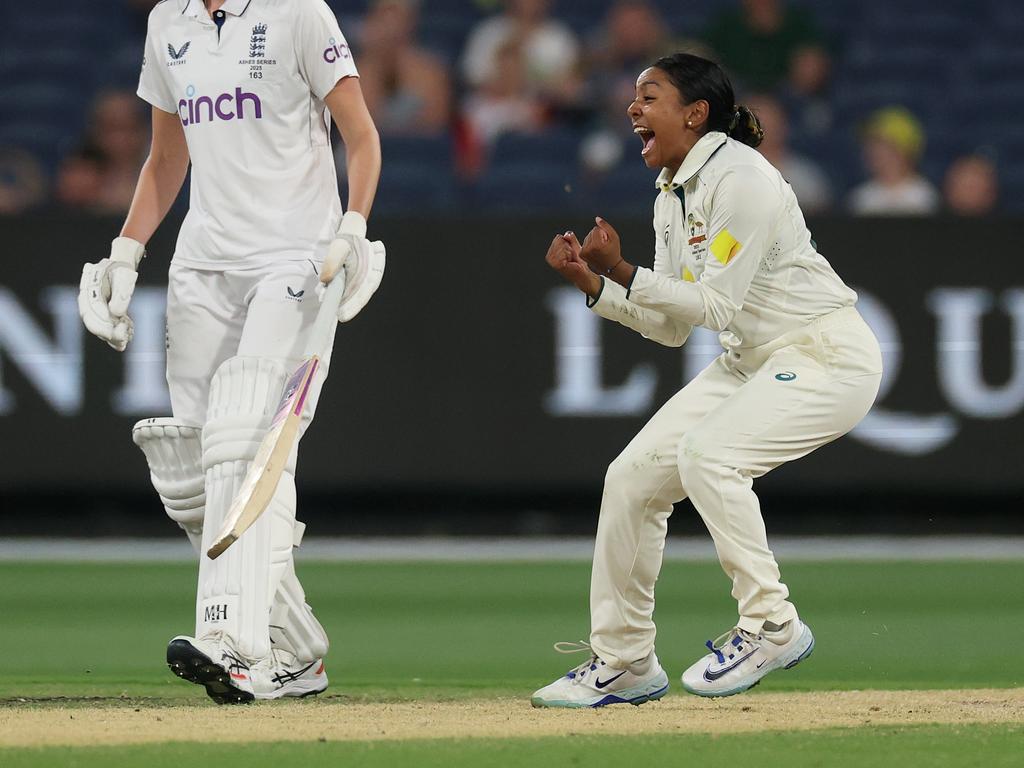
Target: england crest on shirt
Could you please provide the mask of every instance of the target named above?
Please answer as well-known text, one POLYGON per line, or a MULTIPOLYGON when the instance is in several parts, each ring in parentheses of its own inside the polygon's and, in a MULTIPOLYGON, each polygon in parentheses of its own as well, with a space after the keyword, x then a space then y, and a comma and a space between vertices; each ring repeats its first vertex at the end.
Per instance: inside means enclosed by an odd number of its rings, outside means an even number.
POLYGON ((276 60, 267 57, 268 24, 259 22, 252 27, 247 50, 247 57, 240 60, 239 64, 249 66, 249 73, 250 79, 263 80, 265 66, 271 66, 277 64, 276 60))

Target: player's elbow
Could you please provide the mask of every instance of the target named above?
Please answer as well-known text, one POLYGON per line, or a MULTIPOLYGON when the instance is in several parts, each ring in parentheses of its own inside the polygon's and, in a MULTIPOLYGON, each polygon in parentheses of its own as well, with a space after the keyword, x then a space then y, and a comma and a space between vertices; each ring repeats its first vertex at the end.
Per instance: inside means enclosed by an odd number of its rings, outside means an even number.
POLYGON ((735 311, 726 309, 722 311, 707 311, 702 325, 709 330, 716 332, 720 332, 725 330, 731 322, 735 314, 735 311))
POLYGON ((360 165, 380 168, 382 161, 380 134, 373 123, 361 127, 357 132, 350 132, 343 137, 345 145, 346 153, 350 159, 360 165))
POLYGON ((670 335, 660 340, 663 345, 669 347, 678 348, 682 346, 689 334, 680 329, 676 329, 670 335))
POLYGON ((704 305, 704 317, 699 324, 708 329, 717 332, 724 331, 732 321, 739 308, 721 295, 713 292, 705 292, 702 297, 704 305))
POLYGON ((676 348, 681 347, 687 339, 691 330, 691 326, 679 323, 673 323, 665 325, 655 334, 646 337, 664 346, 676 348))

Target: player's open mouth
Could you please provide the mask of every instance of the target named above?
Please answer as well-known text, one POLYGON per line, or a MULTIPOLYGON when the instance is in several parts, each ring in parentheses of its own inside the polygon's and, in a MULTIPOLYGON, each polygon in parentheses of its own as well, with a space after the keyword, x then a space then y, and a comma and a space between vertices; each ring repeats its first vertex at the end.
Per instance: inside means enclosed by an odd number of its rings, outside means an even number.
POLYGON ((634 126, 634 133, 640 137, 643 143, 642 155, 647 155, 653 147, 655 142, 655 133, 645 126, 634 126))

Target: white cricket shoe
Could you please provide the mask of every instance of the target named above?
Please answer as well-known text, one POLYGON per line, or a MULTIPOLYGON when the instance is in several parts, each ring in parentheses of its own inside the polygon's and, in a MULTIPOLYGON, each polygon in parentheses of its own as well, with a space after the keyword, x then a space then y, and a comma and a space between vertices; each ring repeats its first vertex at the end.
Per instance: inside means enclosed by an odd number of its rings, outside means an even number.
POLYGON ((568 653, 585 650, 591 652, 590 658, 557 680, 535 692, 530 699, 533 707, 591 708, 623 703, 638 705, 648 701, 660 699, 667 692, 669 681, 654 652, 645 659, 624 669, 611 667, 592 651, 588 643, 558 643, 554 646, 559 652, 568 653))
POLYGON ((270 656, 250 666, 250 674, 255 698, 259 700, 292 697, 300 698, 321 693, 329 686, 323 659, 317 659, 310 663, 301 662, 291 653, 282 649, 272 648, 270 656))
POLYGON ((290 652, 272 648, 271 655, 255 663, 250 662, 233 648, 229 639, 220 631, 200 638, 177 636, 168 644, 167 663, 174 674, 190 682, 204 686, 209 697, 219 704, 249 703, 255 700, 310 696, 326 690, 328 682, 322 658, 310 663, 300 663, 290 652))
POLYGON ((708 641, 707 646, 711 652, 689 667, 682 675, 682 685, 688 692, 705 697, 723 697, 743 692, 758 684, 765 675, 777 669, 789 669, 812 654, 815 643, 811 629, 799 619, 794 619, 775 632, 763 631, 757 635, 735 628, 714 641, 708 641))

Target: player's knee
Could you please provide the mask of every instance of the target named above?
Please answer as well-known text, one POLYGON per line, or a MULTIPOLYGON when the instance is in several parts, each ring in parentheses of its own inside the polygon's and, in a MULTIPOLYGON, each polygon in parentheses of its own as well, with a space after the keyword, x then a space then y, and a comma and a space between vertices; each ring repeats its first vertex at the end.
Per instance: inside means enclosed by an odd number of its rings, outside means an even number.
POLYGON ((628 483, 631 473, 630 469, 631 461, 626 452, 623 452, 608 465, 605 476, 605 488, 606 492, 628 487, 628 483))
MULTIPOLYGON (((288 371, 282 359, 237 356, 226 360, 218 369, 211 382, 207 421, 203 429, 203 465, 206 469, 228 462, 253 460, 265 434, 269 428, 287 381, 288 371)), ((287 471, 294 472, 294 450, 287 471)))
POLYGON ((143 452, 149 465, 151 481, 161 500, 168 516, 190 533, 201 532, 205 507, 205 488, 202 457, 201 428, 170 418, 153 418, 138 422, 133 429, 133 440, 143 452))
POLYGON ((605 478, 605 492, 623 496, 643 496, 651 485, 658 485, 667 470, 660 465, 657 451, 645 451, 627 447, 608 467, 605 478))
POLYGON ((677 469, 684 489, 694 484, 715 471, 720 462, 714 457, 715 449, 712 443, 704 439, 698 431, 687 435, 680 441, 677 452, 677 469))

